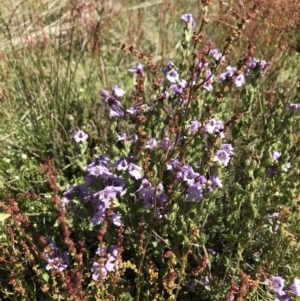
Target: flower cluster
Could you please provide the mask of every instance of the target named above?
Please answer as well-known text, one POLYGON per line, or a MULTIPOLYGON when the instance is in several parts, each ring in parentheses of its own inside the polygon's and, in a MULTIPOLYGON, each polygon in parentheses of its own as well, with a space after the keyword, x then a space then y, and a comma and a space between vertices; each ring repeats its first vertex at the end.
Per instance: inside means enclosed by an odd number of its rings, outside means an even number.
POLYGON ((176 174, 176 179, 178 183, 185 183, 187 186, 186 201, 194 201, 198 202, 202 200, 204 192, 211 192, 218 188, 222 188, 223 186, 220 179, 215 175, 211 175, 209 179, 206 178, 199 173, 194 171, 193 167, 187 165, 183 165, 177 160, 171 160, 167 166, 167 170, 168 170, 176 174))
POLYGON ((95 261, 92 266, 91 268, 92 274, 92 278, 93 280, 104 279, 107 275, 107 273, 114 272, 118 270, 118 259, 117 261, 118 251, 117 246, 113 245, 112 245, 110 249, 110 252, 107 252, 107 247, 98 247, 96 254, 100 256, 101 258, 105 258, 105 260, 103 264, 101 264, 95 261))
POLYGON ((48 245, 45 249, 43 254, 43 258, 47 261, 46 270, 57 269, 61 271, 65 270, 69 265, 70 264, 70 260, 69 255, 66 251, 62 253, 60 251, 58 247, 50 240, 48 245))
POLYGON ((103 100, 109 105, 110 109, 110 117, 121 117, 125 114, 123 113, 121 104, 118 100, 118 98, 122 97, 125 93, 125 91, 121 89, 116 85, 115 85, 110 94, 108 91, 103 89, 100 94, 103 100))
POLYGON ((293 281, 286 289, 285 286, 285 281, 282 277, 278 276, 271 276, 271 280, 269 281, 268 279, 267 283, 270 287, 271 290, 275 292, 276 297, 275 301, 288 301, 292 300, 292 297, 295 296, 300 297, 300 280, 296 278, 295 277, 293 281))

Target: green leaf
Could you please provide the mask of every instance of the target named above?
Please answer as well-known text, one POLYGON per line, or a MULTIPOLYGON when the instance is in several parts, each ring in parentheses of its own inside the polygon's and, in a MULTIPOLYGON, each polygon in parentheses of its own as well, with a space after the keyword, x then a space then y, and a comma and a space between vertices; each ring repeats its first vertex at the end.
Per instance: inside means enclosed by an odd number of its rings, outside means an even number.
POLYGON ((0 222, 3 222, 11 216, 10 214, 6 213, 0 213, 0 222))
POLYGON ((45 273, 42 274, 43 279, 47 282, 49 281, 49 274, 45 272, 45 273))

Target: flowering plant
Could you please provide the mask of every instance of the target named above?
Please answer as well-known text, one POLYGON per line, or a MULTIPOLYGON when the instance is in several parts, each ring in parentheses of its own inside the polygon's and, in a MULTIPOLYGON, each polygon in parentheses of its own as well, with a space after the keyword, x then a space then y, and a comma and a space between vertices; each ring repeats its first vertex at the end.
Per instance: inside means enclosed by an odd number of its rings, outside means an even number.
MULTIPOLYGON (((84 181, 67 186, 60 201, 51 173, 47 172, 58 214, 57 224, 60 228, 41 240, 44 269, 43 277, 48 284, 39 291, 42 300, 49 298, 73 300, 198 300, 243 300, 247 299, 288 300, 299 295, 298 271, 299 263, 298 230, 297 226, 298 212, 297 202, 299 166, 298 151, 293 126, 298 119, 299 103, 292 103, 287 106, 281 101, 269 104, 261 88, 270 63, 247 52, 238 62, 229 62, 233 44, 253 17, 250 13, 238 23, 237 31, 228 37, 221 49, 204 40, 203 28, 208 21, 204 18, 196 33, 196 22, 191 14, 182 15, 181 20, 184 26, 182 47, 178 60, 165 62, 161 68, 154 65, 151 57, 131 46, 122 45, 123 52, 139 58, 140 62, 129 70, 135 81, 134 91, 127 91, 115 84, 100 91, 101 107, 106 111, 108 148, 105 153, 96 154, 92 161, 84 165, 84 181), (283 278, 274 275, 280 275, 289 281, 290 285, 285 287, 283 278)), ((73 137, 82 154, 87 148, 89 135, 80 129, 73 137)), ((251 10, 256 12, 259 0, 251 10)))

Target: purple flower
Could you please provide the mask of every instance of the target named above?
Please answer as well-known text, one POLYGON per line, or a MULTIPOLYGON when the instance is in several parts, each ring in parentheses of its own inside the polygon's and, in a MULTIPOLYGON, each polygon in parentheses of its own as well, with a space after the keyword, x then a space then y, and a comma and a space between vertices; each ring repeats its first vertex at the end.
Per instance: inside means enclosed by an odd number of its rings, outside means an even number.
POLYGON ((281 158, 281 152, 275 151, 273 151, 271 155, 271 157, 273 161, 277 161, 280 156, 281 158))
POLYGON ((117 214, 114 213, 111 217, 111 221, 114 225, 119 227, 120 226, 122 225, 121 216, 117 214))
POLYGON ((207 63, 209 62, 205 62, 199 61, 197 65, 196 66, 197 69, 203 69, 207 67, 208 67, 209 64, 207 63))
MULTIPOLYGON (((154 197, 154 193, 155 189, 147 179, 143 179, 140 187, 137 191, 140 198, 143 202, 145 208, 149 209, 153 208, 154 197)), ((162 203, 166 201, 167 197, 163 192, 163 188, 162 184, 158 184, 156 192, 157 192, 157 201, 158 205, 162 205, 162 203)))
POLYGON ((274 219, 279 217, 281 215, 277 212, 276 212, 272 214, 268 214, 268 218, 274 219))
POLYGON ((222 165, 227 166, 230 160, 230 154, 227 152, 223 150, 218 150, 215 155, 213 160, 214 162, 218 162, 222 165))
POLYGON ((110 109, 110 117, 120 117, 124 115, 124 113, 121 108, 121 104, 117 99, 118 97, 122 97, 125 93, 125 91, 117 87, 119 86, 115 85, 112 91, 112 92, 111 96, 106 90, 102 90, 100 94, 104 101, 109 105, 110 109))
POLYGON ((271 63, 267 62, 264 60, 261 61, 257 59, 254 57, 249 57, 246 64, 247 64, 247 68, 245 72, 246 77, 247 76, 250 75, 252 71, 259 71, 260 76, 262 77, 264 76, 266 67, 271 63))
POLYGON ((280 295, 278 294, 276 294, 276 299, 273 301, 290 301, 292 300, 290 294, 286 293, 287 292, 282 291, 280 295))
POLYGON ((155 138, 152 138, 148 141, 147 142, 145 146, 147 149, 153 149, 157 147, 157 142, 155 138))
POLYGON ((211 49, 209 53, 213 56, 216 61, 221 61, 219 60, 224 61, 225 61, 225 56, 222 56, 222 53, 217 50, 219 49, 211 49))
POLYGON ((219 81, 223 82, 224 81, 229 78, 233 77, 234 73, 235 75, 236 69, 235 67, 227 66, 226 69, 226 71, 220 74, 219 79, 219 81))
POLYGON ((215 133, 220 135, 220 138, 224 138, 225 136, 223 132, 224 128, 224 123, 220 120, 211 119, 205 124, 204 129, 206 133, 211 134, 215 133))
POLYGON ((208 91, 211 91, 213 88, 212 84, 213 80, 213 76, 211 71, 210 70, 206 70, 206 80, 203 85, 203 88, 208 91))
POLYGON ((88 136, 86 133, 81 130, 79 130, 79 132, 78 130, 74 136, 74 140, 77 142, 85 142, 87 140, 88 136))
POLYGON ((178 80, 178 82, 170 86, 170 90, 175 94, 182 94, 184 89, 186 86, 187 82, 184 80, 178 80))
POLYGON ((110 256, 107 260, 105 264, 105 268, 107 272, 114 272, 117 264, 117 261, 115 257, 114 256, 110 256))
POLYGON ((162 69, 163 74, 166 76, 167 76, 168 72, 174 69, 175 67, 174 63, 171 61, 169 61, 162 69))
POLYGON ((143 65, 139 63, 136 65, 136 66, 131 69, 128 70, 132 73, 142 73, 143 71, 143 65))
POLYGON ((290 105, 289 109, 293 112, 300 111, 300 103, 298 104, 299 103, 294 103, 290 105))
POLYGON ((203 192, 202 188, 201 183, 192 181, 194 182, 194 183, 188 186, 186 197, 188 201, 194 201, 198 202, 202 200, 203 196, 203 192))
POLYGON ((289 287, 290 290, 298 297, 300 297, 300 280, 296 278, 295 277, 292 283, 289 287))
POLYGON ((97 281, 100 276, 100 279, 104 279, 106 277, 107 273, 106 269, 105 268, 105 267, 100 268, 100 264, 98 262, 94 262, 91 268, 92 274, 92 279, 95 281, 97 281))
POLYGON ((111 201, 115 198, 116 198, 117 194, 122 192, 124 188, 120 187, 111 186, 107 186, 102 190, 97 192, 93 195, 98 198, 97 199, 103 203, 104 203, 106 210, 110 205, 111 201))
POLYGON ((168 137, 167 137, 163 138, 163 139, 161 143, 161 146, 164 148, 170 148, 171 145, 170 140, 168 137))
POLYGON ((116 97, 122 97, 125 93, 125 91, 121 89, 120 89, 116 84, 112 90, 112 94, 116 97))
POLYGON ((119 133, 118 136, 118 141, 126 141, 127 137, 126 133, 119 133))
POLYGON ((221 181, 217 176, 213 175, 211 175, 209 179, 211 183, 211 186, 213 190, 216 188, 223 188, 222 182, 221 181))
POLYGON ((141 172, 142 168, 132 163, 129 163, 128 170, 130 175, 136 179, 137 180, 142 178, 141 172))
POLYGON ((100 176, 106 177, 106 176, 111 174, 111 173, 107 167, 100 163, 99 165, 93 166, 88 166, 86 167, 90 175, 97 177, 100 176))
POLYGON ((130 140, 133 144, 134 143, 138 141, 138 135, 137 134, 133 134, 130 140))
POLYGON ((284 284, 285 280, 282 277, 278 276, 271 276, 272 286, 272 287, 274 290, 276 294, 281 295, 282 291, 283 293, 284 284))
POLYGON ((114 98, 113 97, 109 97, 106 101, 108 104, 110 108, 110 117, 121 117, 125 114, 124 113, 121 108, 121 103, 114 98))
POLYGON ((182 20, 186 23, 193 28, 194 28, 196 24, 195 23, 194 18, 193 20, 192 14, 188 13, 189 14, 183 14, 181 17, 182 20))
POLYGON ((127 161, 123 158, 121 158, 115 163, 117 167, 116 166, 117 170, 121 170, 123 171, 128 169, 128 165, 127 161))
POLYGON ((192 167, 188 165, 185 165, 181 167, 180 170, 177 174, 177 180, 180 181, 185 181, 189 185, 193 183, 194 183, 194 179, 200 175, 199 173, 194 172, 193 168, 192 167))
POLYGON ((234 86, 238 87, 242 87, 240 86, 244 85, 245 81, 245 78, 243 73, 240 73, 238 76, 234 77, 233 82, 234 86))
POLYGON ((166 79, 171 83, 177 83, 179 80, 179 76, 178 72, 174 69, 173 69, 169 71, 168 71, 166 75, 166 79))
POLYGON ((47 247, 45 249, 43 255, 43 257, 47 262, 46 270, 57 269, 61 271, 65 270, 69 265, 70 263, 69 253, 66 252, 66 251, 61 254, 61 253, 58 248, 51 239, 48 239, 49 243, 47 247))
POLYGON ((199 122, 197 121, 191 121, 191 123, 189 127, 191 132, 196 131, 198 131, 199 127, 199 122))
POLYGON ((225 151, 229 154, 231 154, 229 155, 233 154, 233 148, 231 144, 222 144, 221 147, 221 149, 225 151))
POLYGON ((256 58, 254 57, 249 57, 246 64, 250 69, 254 69, 257 65, 257 61, 258 62, 256 58))
POLYGON ((153 111, 154 109, 154 107, 153 106, 146 103, 145 104, 137 105, 134 106, 126 110, 129 113, 133 115, 150 111, 153 111))
POLYGON ((166 169, 169 170, 173 171, 176 170, 176 171, 181 167, 181 163, 176 159, 172 159, 167 165, 166 163, 166 169))

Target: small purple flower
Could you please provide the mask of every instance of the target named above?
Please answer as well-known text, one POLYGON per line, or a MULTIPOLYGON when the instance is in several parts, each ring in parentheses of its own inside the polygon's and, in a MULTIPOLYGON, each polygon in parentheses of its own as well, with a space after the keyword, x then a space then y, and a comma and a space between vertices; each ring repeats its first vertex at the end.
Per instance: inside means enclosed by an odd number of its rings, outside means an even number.
POLYGON ((218 150, 215 155, 213 160, 214 162, 218 162, 222 165, 227 166, 230 160, 230 154, 227 152, 223 150, 218 150))
POLYGON ((126 133, 118 133, 118 141, 126 141, 127 137, 126 133))
POLYGON ((92 274, 92 279, 95 281, 97 281, 100 276, 100 279, 104 279, 106 277, 107 273, 106 269, 105 268, 105 267, 100 268, 100 264, 98 262, 94 262, 91 268, 92 274))
POLYGON ((180 166, 181 168, 181 164, 177 159, 173 159, 167 164, 166 165, 166 169, 169 170, 174 171, 175 169, 175 171, 179 170, 180 166))
POLYGON ((285 280, 282 277, 278 276, 271 276, 272 286, 272 287, 274 290, 276 294, 281 295, 283 291, 284 285, 285 280))
POLYGON ((142 168, 132 163, 129 163, 128 170, 130 175, 136 179, 137 180, 142 178, 141 172, 142 168))
POLYGON ((191 123, 189 127, 189 128, 191 132, 196 131, 198 131, 199 127, 199 122, 197 121, 191 121, 191 123))
POLYGON ((277 212, 276 212, 272 214, 268 214, 268 218, 273 219, 277 218, 281 215, 277 212))
POLYGON ((181 17, 182 20, 190 26, 192 27, 190 28, 194 28, 196 24, 192 16, 193 15, 189 13, 187 14, 183 14, 181 17))
POLYGON ((261 61, 257 59, 254 57, 249 57, 246 64, 247 64, 247 68, 245 71, 245 75, 248 76, 254 71, 259 71, 260 78, 264 76, 266 67, 271 63, 264 60, 261 61))
POLYGON ((117 194, 122 192, 124 188, 120 187, 110 186, 106 186, 104 189, 97 192, 93 195, 100 201, 104 203, 106 208, 108 208, 110 204, 111 201, 115 198, 116 198, 117 194))
POLYGON ((238 76, 234 77, 233 82, 234 86, 238 87, 242 87, 240 86, 244 85, 245 81, 245 78, 243 73, 240 73, 238 76))
POLYGON ((163 139, 161 143, 161 146, 164 148, 169 148, 170 146, 170 139, 167 137, 163 138, 163 139))
POLYGON ((213 56, 216 61, 221 61, 219 60, 224 61, 225 61, 225 56, 222 56, 222 53, 217 50, 219 49, 211 49, 209 53, 213 56))
POLYGON ((124 113, 121 108, 121 103, 114 98, 110 97, 107 100, 107 102, 110 108, 110 117, 121 117, 125 114, 124 113))
POLYGON ((121 216, 117 214, 114 213, 111 217, 111 222, 116 226, 120 227, 122 225, 121 216))
POLYGON ((194 182, 194 183, 188 186, 186 197, 188 201, 194 201, 198 202, 202 200, 203 196, 203 192, 201 183, 192 181, 194 182))
POLYGON ((139 63, 136 65, 136 66, 130 69, 129 68, 129 72, 134 73, 142 73, 143 71, 143 65, 139 63))
POLYGON ((133 134, 130 140, 133 144, 134 143, 138 141, 138 135, 137 134, 133 134))
POLYGON ((81 130, 79 130, 79 132, 78 130, 74 136, 74 140, 77 142, 85 142, 87 140, 88 136, 86 133, 81 130))
POLYGON ((120 89, 116 84, 112 90, 112 94, 116 97, 122 97, 125 93, 125 91, 121 89, 120 89))
POLYGON ((57 269, 61 271, 65 270, 69 265, 70 263, 69 253, 65 251, 61 255, 61 253, 58 248, 51 239, 49 239, 49 243, 47 247, 45 249, 43 255, 43 257, 47 262, 46 270, 57 269))
POLYGON ((203 85, 203 88, 208 91, 211 91, 213 88, 212 84, 213 80, 213 76, 211 71, 210 70, 206 70, 206 80, 203 85))
POLYGON ((109 257, 106 262, 105 264, 105 268, 107 272, 114 272, 115 270, 115 269, 117 262, 115 257, 113 256, 109 256, 109 257))
POLYGON ((104 89, 100 92, 100 96, 105 99, 106 97, 107 99, 110 95, 108 91, 104 89))
POLYGON ((184 89, 186 86, 187 82, 184 80, 178 80, 178 82, 170 86, 170 90, 175 94, 182 94, 184 89))
POLYGON ((271 155, 271 157, 273 161, 277 161, 280 156, 281 158, 281 152, 275 151, 273 151, 271 155))
POLYGON ((125 91, 117 87, 119 86, 115 85, 112 91, 112 92, 111 96, 106 90, 102 90, 100 94, 104 101, 109 105, 110 109, 110 117, 120 117, 124 115, 124 113, 121 108, 121 104, 117 99, 118 97, 122 97, 125 93, 125 91))
MULTIPOLYGON (((137 191, 141 200, 143 201, 143 204, 145 208, 149 209, 153 208, 154 196, 155 189, 147 179, 143 179, 140 187, 137 191)), ((158 184, 156 192, 157 200, 158 205, 160 205, 167 200, 167 196, 163 193, 163 188, 162 184, 158 184)))
POLYGON ((291 104, 289 108, 291 112, 292 111, 293 112, 300 111, 300 103, 295 103, 291 104))
POLYGON ((292 283, 289 287, 290 290, 298 297, 300 297, 300 280, 296 278, 295 277, 292 283))
POLYGON ((163 74, 166 76, 167 76, 168 72, 174 69, 175 67, 174 63, 171 61, 169 61, 162 69, 163 74))
POLYGON ((233 148, 231 144, 222 144, 221 147, 221 149, 225 151, 229 154, 231 154, 229 155, 233 154, 233 148))
POLYGON ((220 120, 211 119, 205 124, 204 129, 206 133, 211 134, 216 133, 220 135, 220 138, 224 138, 225 136, 223 132, 224 128, 224 123, 220 120))
POLYGON ((147 112, 155 110, 156 109, 152 106, 146 103, 145 104, 137 105, 134 106, 126 110, 129 113, 133 115, 135 115, 141 113, 147 112))
POLYGON ((220 82, 222 82, 229 78, 233 77, 234 73, 235 75, 236 69, 235 67, 227 66, 226 69, 226 71, 220 74, 219 79, 220 82))
POLYGON ((197 65, 196 66, 197 69, 202 69, 207 68, 209 64, 207 63, 209 62, 205 62, 199 61, 197 65))
POLYGON ((223 188, 223 186, 221 180, 215 175, 211 175, 209 179, 211 183, 211 186, 213 190, 216 188, 223 188))
POLYGON ((106 176, 112 174, 110 173, 108 168, 100 163, 99 165, 87 167, 89 174, 95 177, 101 176, 106 177, 106 176))
POLYGON ((249 57, 246 64, 247 64, 247 65, 250 69, 254 69, 257 65, 257 61, 258 62, 256 58, 254 57, 249 57))
POLYGON ((173 69, 169 71, 168 71, 166 75, 166 79, 171 83, 173 83, 173 84, 178 82, 179 80, 179 76, 178 72, 174 69, 173 69))
POLYGON ((127 161, 123 158, 121 158, 115 163, 117 167, 116 166, 117 170, 121 170, 124 171, 128 169, 128 165, 127 161))
POLYGON ((153 149, 157 147, 157 142, 155 138, 151 138, 150 140, 149 138, 149 142, 148 140, 145 146, 147 149, 153 149))

